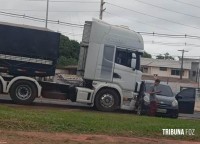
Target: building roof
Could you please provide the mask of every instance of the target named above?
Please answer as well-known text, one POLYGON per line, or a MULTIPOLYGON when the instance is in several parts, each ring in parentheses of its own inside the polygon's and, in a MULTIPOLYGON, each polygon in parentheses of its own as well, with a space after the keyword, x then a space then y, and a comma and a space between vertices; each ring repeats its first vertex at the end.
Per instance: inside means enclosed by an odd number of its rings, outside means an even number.
MULTIPOLYGON (((169 82, 180 83, 184 83, 197 84, 197 83, 189 79, 185 78, 184 78, 181 80, 180 78, 170 77, 159 76, 158 78, 162 81, 160 82, 169 82)), ((155 77, 151 75, 142 75, 142 80, 154 80, 155 82, 155 77)))
MULTIPOLYGON (((200 59, 189 58, 185 58, 183 59, 186 63, 186 61, 189 62, 195 62, 199 63, 200 61, 200 59)), ((179 60, 180 62, 182 58, 179 58, 179 60)))
MULTIPOLYGON (((181 61, 169 60, 158 59, 146 58, 141 58, 141 65, 144 66, 156 67, 160 67, 175 68, 181 68, 181 61)), ((191 62, 183 62, 183 69, 191 69, 191 62)))

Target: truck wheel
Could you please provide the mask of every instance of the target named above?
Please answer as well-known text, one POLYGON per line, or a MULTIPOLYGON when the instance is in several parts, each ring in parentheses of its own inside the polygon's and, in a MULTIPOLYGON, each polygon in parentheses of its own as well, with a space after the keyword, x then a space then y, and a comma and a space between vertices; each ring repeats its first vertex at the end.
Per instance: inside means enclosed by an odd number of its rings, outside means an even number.
POLYGON ((11 98, 14 102, 19 104, 23 104, 27 105, 32 103, 36 97, 37 95, 37 89, 33 83, 29 81, 24 80, 20 80, 20 81, 15 82, 12 86, 10 90, 10 94, 11 98))
POLYGON ((100 111, 111 112, 117 109, 119 105, 119 101, 120 102, 118 94, 113 90, 111 89, 104 89, 100 91, 99 91, 96 96, 95 99, 95 104, 96 108, 100 111))

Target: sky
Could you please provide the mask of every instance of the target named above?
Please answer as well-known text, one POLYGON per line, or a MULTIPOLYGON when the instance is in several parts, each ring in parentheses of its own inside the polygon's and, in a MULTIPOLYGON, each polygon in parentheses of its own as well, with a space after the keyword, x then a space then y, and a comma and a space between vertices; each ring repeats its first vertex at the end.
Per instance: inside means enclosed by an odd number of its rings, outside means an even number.
MULTIPOLYGON (((181 52, 177 50, 183 49, 188 51, 183 55, 188 58, 200 58, 200 4, 199 0, 134 0, 105 0, 104 8, 107 8, 103 14, 103 20, 111 24, 127 26, 132 30, 139 32, 145 32, 140 34, 142 34, 144 41, 144 50, 154 56, 168 52, 171 55, 175 57, 181 56, 181 52)), ((49 0, 49 8, 48 19, 68 23, 77 24, 76 26, 56 24, 48 23, 48 28, 52 30, 57 31, 69 37, 80 42, 82 37, 83 28, 78 25, 83 25, 85 21, 90 21, 94 18, 99 18, 100 0, 49 0)), ((13 14, 23 15, 41 19, 45 19, 46 17, 47 0, 0 0, 0 21, 20 24, 31 25, 41 27, 45 27, 45 21, 37 21, 29 19, 21 18, 14 16, 13 14), (4 13, 12 13, 12 15, 8 14, 4 13)))

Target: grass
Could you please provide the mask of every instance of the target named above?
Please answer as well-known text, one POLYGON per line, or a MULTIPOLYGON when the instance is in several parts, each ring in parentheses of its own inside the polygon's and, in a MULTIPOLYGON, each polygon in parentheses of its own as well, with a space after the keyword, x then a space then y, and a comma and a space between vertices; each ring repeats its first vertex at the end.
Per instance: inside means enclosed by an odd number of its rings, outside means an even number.
POLYGON ((153 117, 137 116, 133 114, 110 113, 106 113, 94 111, 72 110, 50 109, 44 108, 38 109, 31 109, 28 107, 18 107, 0 106, 0 130, 9 130, 32 131, 59 132, 77 133, 100 134, 116 135, 133 137, 138 136, 151 137, 158 138, 156 137, 177 139, 186 140, 191 140, 200 141, 200 120, 193 120, 173 119, 153 117), (185 129, 195 129, 195 136, 162 136, 162 129, 174 129, 178 128, 185 129))

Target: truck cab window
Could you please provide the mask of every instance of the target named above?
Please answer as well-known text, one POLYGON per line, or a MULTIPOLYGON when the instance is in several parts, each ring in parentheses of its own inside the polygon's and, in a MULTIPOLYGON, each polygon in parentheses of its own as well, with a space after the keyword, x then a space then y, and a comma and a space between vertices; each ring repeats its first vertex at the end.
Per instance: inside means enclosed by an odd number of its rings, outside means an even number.
POLYGON ((132 52, 131 51, 119 49, 117 48, 116 52, 115 63, 119 64, 124 66, 131 67, 132 52))

